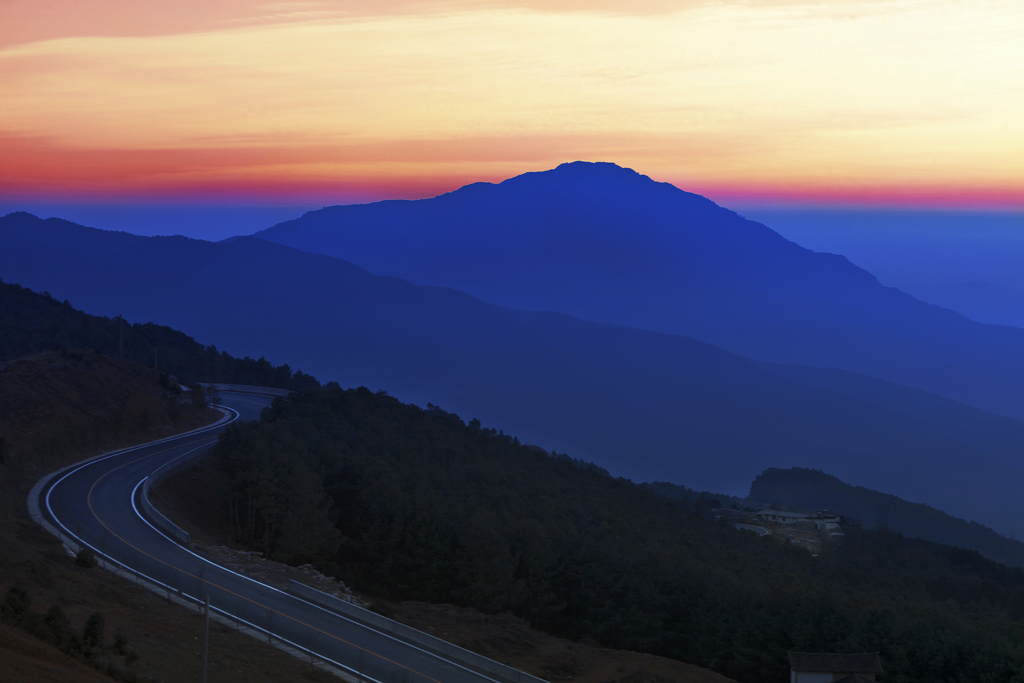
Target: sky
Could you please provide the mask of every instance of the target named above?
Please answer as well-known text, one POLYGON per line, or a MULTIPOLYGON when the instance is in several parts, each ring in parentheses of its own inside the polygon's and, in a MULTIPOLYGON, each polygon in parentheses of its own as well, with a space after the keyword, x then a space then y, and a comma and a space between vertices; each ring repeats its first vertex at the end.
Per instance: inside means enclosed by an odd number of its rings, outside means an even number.
POLYGON ((94 206, 96 211, 137 211, 149 206, 252 215, 259 206, 279 221, 322 205, 432 196, 477 180, 496 181, 574 160, 611 161, 722 203, 912 207, 1024 211, 1024 3, 1014 0, 498 0, 492 2, 181 0, 169 4, 132 0, 0 0, 0 207, 94 206))

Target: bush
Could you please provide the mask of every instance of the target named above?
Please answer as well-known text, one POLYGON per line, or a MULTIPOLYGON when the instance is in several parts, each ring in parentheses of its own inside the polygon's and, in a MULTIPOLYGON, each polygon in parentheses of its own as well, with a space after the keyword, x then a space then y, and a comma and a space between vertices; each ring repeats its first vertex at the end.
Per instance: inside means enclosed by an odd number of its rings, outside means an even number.
POLYGON ((68 618, 60 606, 55 604, 48 611, 43 618, 39 636, 44 640, 69 653, 75 649, 77 638, 73 632, 68 618))
POLYGON ((26 591, 19 586, 13 586, 8 590, 0 607, 0 616, 5 621, 9 623, 19 623, 28 611, 30 604, 30 598, 26 591))
POLYGON ((76 565, 85 568, 93 568, 97 566, 98 562, 92 550, 86 547, 82 547, 76 555, 75 561, 76 565))
POLYGON ((82 641, 85 649, 102 649, 104 645, 105 618, 100 612, 95 612, 88 618, 83 629, 82 641))

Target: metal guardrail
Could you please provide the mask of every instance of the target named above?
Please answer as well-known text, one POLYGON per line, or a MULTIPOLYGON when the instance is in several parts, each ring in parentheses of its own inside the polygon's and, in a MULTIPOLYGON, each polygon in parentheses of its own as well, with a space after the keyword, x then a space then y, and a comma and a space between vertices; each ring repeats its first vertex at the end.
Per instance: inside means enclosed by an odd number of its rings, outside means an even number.
POLYGON ((145 513, 153 523, 183 546, 191 547, 191 539, 190 534, 179 527, 153 506, 149 498, 149 492, 151 487, 174 469, 182 465, 186 462, 202 454, 205 449, 196 448, 192 453, 185 454, 166 463, 152 472, 146 479, 141 489, 139 500, 145 513))
POLYGON ((547 683, 541 679, 410 627, 336 597, 327 594, 294 580, 289 580, 288 593, 369 626, 403 641, 410 643, 474 670, 491 675, 509 683, 547 683))
POLYGON ((211 383, 201 383, 202 386, 219 391, 223 391, 275 396, 286 396, 294 392, 290 391, 292 390, 246 385, 211 383))
MULTIPOLYGON (((200 446, 191 451, 171 460, 152 471, 144 481, 139 496, 141 506, 150 521, 182 545, 186 547, 191 547, 191 539, 190 534, 179 527, 153 506, 149 498, 150 487, 157 483, 174 469, 205 453, 207 447, 200 446)), ((225 416, 218 424, 229 417, 227 411, 221 410, 225 416)))

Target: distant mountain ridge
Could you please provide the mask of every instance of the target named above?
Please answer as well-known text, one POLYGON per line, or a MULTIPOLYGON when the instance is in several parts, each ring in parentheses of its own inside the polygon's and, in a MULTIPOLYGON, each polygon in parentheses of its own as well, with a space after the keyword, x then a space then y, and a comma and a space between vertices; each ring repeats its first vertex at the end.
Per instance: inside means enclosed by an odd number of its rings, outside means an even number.
POLYGON ((258 237, 307 251, 341 257, 379 275, 397 276, 417 284, 444 286, 464 291, 489 302, 518 309, 559 311, 588 319, 692 337, 749 357, 775 362, 841 368, 924 389, 995 413, 1024 417, 1024 330, 984 325, 879 284, 873 276, 838 255, 812 252, 704 198, 612 164, 573 162, 548 171, 520 175, 497 184, 476 183, 431 199, 329 207, 256 233, 258 237))
POLYGON ((896 496, 885 494, 860 486, 852 486, 833 476, 817 470, 802 468, 781 469, 771 468, 759 475, 752 483, 748 500, 809 511, 828 509, 845 517, 854 518, 866 527, 883 526, 907 536, 978 551, 984 556, 1011 566, 1024 567, 1024 543, 1003 536, 976 522, 956 518, 927 505, 905 501, 896 496))
POLYGON ((681 483, 693 488, 740 494, 765 467, 822 467, 854 482, 925 502, 959 516, 978 519, 1007 533, 1024 533, 1024 503, 1017 494, 1024 477, 1019 461, 1024 425, 897 385, 847 373, 842 382, 812 367, 801 370, 757 363, 694 339, 585 321, 563 314, 516 311, 491 305, 452 289, 414 286, 397 278, 375 276, 350 263, 248 237, 216 244, 183 238, 146 238, 100 231, 57 220, 14 214, 0 219, 0 278, 54 294, 94 313, 160 321, 226 351, 299 367, 324 381, 386 390, 403 400, 435 404, 543 447, 604 466, 615 476, 681 483), (941 426, 925 418, 942 413, 941 426), (985 490, 992 495, 978 498, 970 490, 985 490))

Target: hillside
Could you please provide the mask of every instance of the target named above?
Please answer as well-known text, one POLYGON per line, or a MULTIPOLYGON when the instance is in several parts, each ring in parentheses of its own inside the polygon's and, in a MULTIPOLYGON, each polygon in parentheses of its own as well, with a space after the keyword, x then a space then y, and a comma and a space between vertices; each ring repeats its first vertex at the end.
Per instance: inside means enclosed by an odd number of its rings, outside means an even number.
POLYGON ((688 336, 758 360, 845 369, 927 390, 993 412, 1014 417, 1024 416, 1024 330, 980 324, 881 284, 870 274, 839 255, 813 252, 707 199, 612 164, 575 162, 542 172, 527 173, 496 184, 477 183, 431 199, 328 207, 256 233, 258 237, 309 251, 344 258, 376 274, 401 277, 417 284, 453 287, 495 304, 529 310, 553 310, 593 320, 688 336))
POLYGON ((1024 633, 1024 572, 986 560, 977 553, 904 537, 885 530, 852 530, 843 546, 818 558, 772 538, 760 538, 699 516, 695 505, 673 501, 631 483, 519 444, 517 439, 433 407, 424 410, 368 390, 331 388, 295 394, 266 410, 260 421, 230 429, 215 448, 214 461, 223 478, 223 515, 238 541, 292 563, 312 562, 360 590, 385 598, 449 602, 494 614, 509 612, 542 629, 574 640, 593 639, 605 647, 636 649, 704 666, 746 683, 784 680, 787 670, 785 651, 881 651, 889 682, 1016 680, 1024 662, 1019 639, 1024 633), (256 490, 276 493, 258 500, 256 490))
MULTIPOLYGON (((105 571, 78 564, 53 537, 29 518, 24 500, 39 476, 83 458, 106 450, 164 436, 212 420, 204 405, 190 398, 198 393, 181 391, 176 382, 157 371, 127 360, 107 358, 90 350, 64 350, 0 362, 0 441, 4 444, 0 467, 0 638, 1 679, 42 683, 85 683, 119 681, 130 683, 190 683, 197 680, 200 661, 196 644, 203 622, 197 615, 105 571), (90 647, 81 649, 89 620, 99 614, 102 625, 90 647)), ((296 660, 251 638, 215 625, 211 630, 211 679, 236 683, 268 678, 289 683, 326 683, 335 677, 296 664, 296 660)))
POLYGON ((186 382, 230 383, 293 389, 313 388, 320 385, 315 379, 298 371, 293 371, 286 365, 274 366, 265 359, 236 358, 211 346, 204 346, 178 330, 152 323, 132 323, 115 318, 93 316, 76 309, 66 300, 59 302, 48 294, 40 294, 26 288, 0 280, 0 361, 51 350, 87 348, 112 357, 123 357, 144 365, 154 366, 186 382))
POLYGON ((617 476, 685 484, 690 488, 742 495, 756 475, 768 467, 823 467, 852 482, 927 503, 961 517, 974 518, 1005 533, 1024 533, 1024 502, 1018 494, 1024 475, 1018 456, 1024 440, 1024 423, 984 413, 922 391, 860 376, 858 381, 835 382, 830 372, 808 367, 802 374, 758 363, 694 339, 580 320, 567 315, 516 311, 487 304, 460 292, 375 276, 347 262, 250 238, 215 244, 182 238, 142 238, 16 214, 0 219, 0 276, 50 292, 92 312, 164 321, 228 352, 300 367, 325 381, 383 389, 409 402, 440 404, 461 415, 476 418, 541 447, 595 463, 617 476), (942 421, 926 419, 938 406, 944 410, 942 421), (989 491, 985 497, 964 494, 968 489, 989 491))
MULTIPOLYGON (((591 641, 577 641, 556 637, 533 628, 524 620, 509 614, 486 614, 476 609, 444 603, 385 600, 356 593, 354 599, 390 618, 546 680, 557 681, 570 677, 578 683, 727 683, 728 679, 705 668, 644 653, 603 648, 591 641)), ((198 550, 213 558, 226 558, 231 569, 283 590, 294 579, 330 593, 334 591, 352 595, 351 589, 343 583, 320 575, 308 565, 293 567, 259 557, 260 553, 252 553, 232 538, 230 521, 224 516, 221 501, 227 478, 209 459, 194 461, 161 482, 154 492, 154 502, 181 527, 189 531, 198 550)))
POLYGON ((1005 537, 976 522, 959 519, 927 505, 905 501, 898 497, 847 484, 835 477, 820 471, 800 468, 784 469, 773 468, 761 473, 752 483, 748 500, 807 511, 828 509, 867 527, 882 526, 909 537, 918 538, 977 551, 986 557, 1011 566, 1024 567, 1024 543, 1005 537))
POLYGON ((144 437, 174 433, 212 421, 216 415, 207 407, 204 391, 198 385, 184 386, 166 374, 130 361, 105 357, 90 350, 61 350, 0 363, 0 462, 22 486, 41 477, 69 458, 138 441, 144 437))

